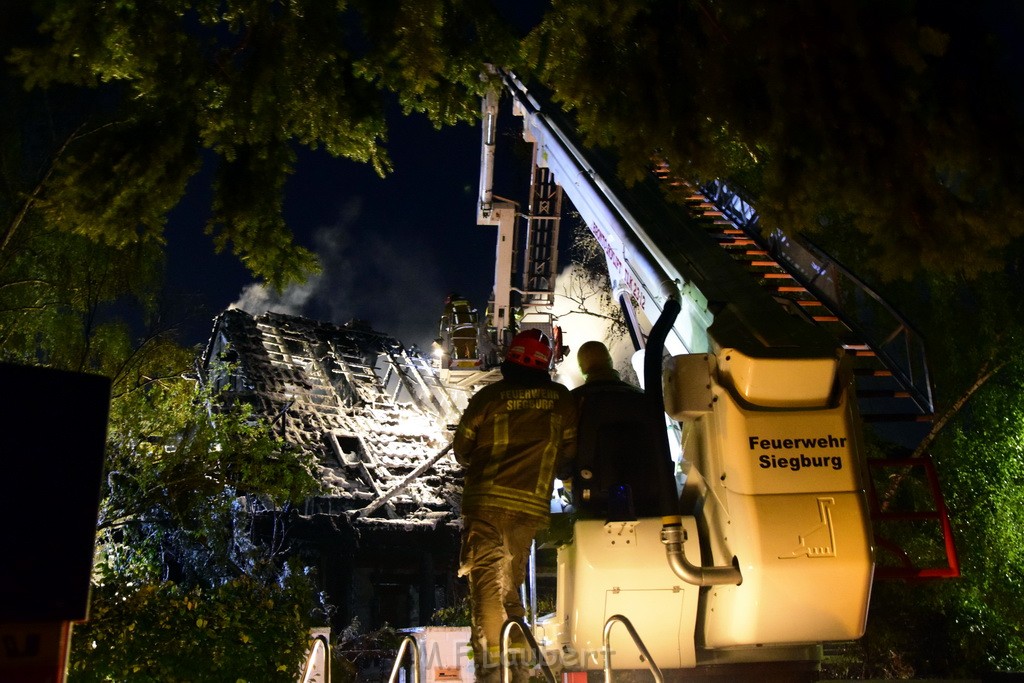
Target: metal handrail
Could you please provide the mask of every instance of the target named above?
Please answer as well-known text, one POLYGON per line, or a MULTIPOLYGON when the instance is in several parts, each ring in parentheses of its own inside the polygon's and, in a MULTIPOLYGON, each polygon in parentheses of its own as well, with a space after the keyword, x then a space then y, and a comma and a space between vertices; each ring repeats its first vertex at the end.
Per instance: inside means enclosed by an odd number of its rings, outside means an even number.
POLYGON ((864 338, 913 397, 923 414, 931 414, 934 409, 928 367, 923 340, 906 319, 866 283, 802 234, 791 240, 777 232, 766 239, 756 210, 741 190, 719 179, 703 185, 700 189, 723 213, 726 217, 779 260, 786 262, 791 275, 830 308, 847 326, 864 338), (839 299, 840 282, 849 283, 854 296, 865 295, 856 311, 839 299), (808 258, 815 272, 814 276, 806 276, 800 262, 808 258), (886 320, 880 325, 866 320, 880 313, 886 320), (832 280, 836 294, 830 294, 827 287, 818 283, 832 280), (872 302, 875 307, 865 315, 864 305, 872 302))
POLYGON ((616 614, 608 618, 604 625, 603 636, 604 662, 604 673, 605 683, 613 683, 612 674, 610 636, 612 626, 617 622, 621 623, 625 626, 635 645, 640 651, 642 658, 646 660, 656 683, 664 683, 664 676, 629 620, 624 615, 616 614))
MULTIPOLYGON (((831 257, 805 235, 798 235, 797 240, 789 249, 798 248, 822 262, 829 275, 840 281, 853 285, 853 291, 867 296, 861 305, 872 305, 871 314, 881 313, 889 319, 874 326, 874 330, 868 329, 869 325, 861 316, 854 321, 844 320, 851 329, 855 329, 867 339, 880 355, 887 359, 887 365, 901 380, 905 387, 913 393, 916 401, 923 412, 929 415, 934 410, 929 373, 923 337, 909 324, 905 318, 876 292, 837 260, 831 257)), ((850 307, 822 292, 828 303, 847 312, 850 307)))
POLYGON ((322 650, 324 659, 325 678, 322 683, 330 683, 331 678, 330 645, 326 637, 322 635, 318 635, 313 639, 300 683, 311 683, 314 670, 313 662, 318 650, 322 650))
POLYGON ((398 675, 401 670, 402 666, 403 657, 410 644, 412 645, 413 669, 413 683, 420 683, 420 666, 419 649, 414 636, 409 635, 404 637, 399 648, 389 679, 389 683, 397 683, 398 675))
POLYGON ((532 634, 520 620, 510 618, 502 625, 499 653, 500 667, 500 683, 509 683, 510 679, 508 656, 509 640, 513 627, 518 627, 537 658, 540 667, 549 683, 557 683, 556 679, 532 634))

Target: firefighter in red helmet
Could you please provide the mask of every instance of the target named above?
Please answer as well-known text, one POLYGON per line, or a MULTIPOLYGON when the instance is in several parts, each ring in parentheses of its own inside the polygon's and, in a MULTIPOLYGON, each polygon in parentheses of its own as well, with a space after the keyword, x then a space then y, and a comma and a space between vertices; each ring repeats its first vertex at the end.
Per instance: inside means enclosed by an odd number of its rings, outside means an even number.
MULTIPOLYGON (((525 612, 517 590, 525 578, 529 550, 536 533, 549 523, 551 496, 554 476, 569 478, 576 446, 576 408, 567 388, 549 377, 552 351, 548 338, 537 329, 523 331, 513 338, 501 368, 503 379, 483 388, 471 398, 457 428, 453 444, 456 459, 466 470, 462 502, 463 527, 459 574, 468 576, 472 616, 471 636, 476 682, 499 681, 498 656, 501 627, 508 618, 523 620, 525 612)), ((513 681, 527 681, 529 668, 521 663, 513 668, 513 681)), ((522 641, 514 639, 517 649, 522 648, 522 641)))

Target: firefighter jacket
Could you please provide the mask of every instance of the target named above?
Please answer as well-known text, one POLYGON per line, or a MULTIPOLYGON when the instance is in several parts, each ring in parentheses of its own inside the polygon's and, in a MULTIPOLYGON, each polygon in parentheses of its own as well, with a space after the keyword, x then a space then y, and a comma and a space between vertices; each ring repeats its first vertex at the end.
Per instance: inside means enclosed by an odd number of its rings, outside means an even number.
POLYGON ((458 426, 453 444, 456 460, 466 468, 462 505, 463 514, 472 515, 482 507, 498 508, 525 514, 545 524, 549 517, 553 480, 555 476, 567 477, 571 475, 576 446, 576 412, 575 403, 566 387, 549 379, 546 374, 538 373, 542 379, 528 382, 505 379, 484 387, 471 398, 458 426))

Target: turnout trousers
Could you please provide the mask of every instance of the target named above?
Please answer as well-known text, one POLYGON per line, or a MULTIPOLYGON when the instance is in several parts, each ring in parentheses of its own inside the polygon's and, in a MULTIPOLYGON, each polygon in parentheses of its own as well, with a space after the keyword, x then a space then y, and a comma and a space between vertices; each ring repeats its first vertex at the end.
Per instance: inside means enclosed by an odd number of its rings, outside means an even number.
MULTIPOLYGON (((518 590, 525 580, 530 549, 537 531, 546 523, 530 515, 492 508, 471 511, 463 517, 459 574, 468 577, 472 619, 471 644, 473 650, 475 678, 478 683, 490 683, 499 681, 499 652, 501 628, 508 618, 524 621, 525 611, 518 590)), ((514 630, 511 640, 513 645, 524 654, 527 650, 526 641, 514 630)), ((524 666, 513 667, 513 681, 525 681, 529 670, 524 666)))

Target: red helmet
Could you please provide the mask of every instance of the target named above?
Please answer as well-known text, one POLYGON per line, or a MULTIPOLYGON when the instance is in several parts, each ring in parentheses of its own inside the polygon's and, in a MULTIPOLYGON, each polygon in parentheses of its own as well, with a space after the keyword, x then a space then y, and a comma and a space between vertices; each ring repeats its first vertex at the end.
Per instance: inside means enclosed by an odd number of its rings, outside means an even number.
POLYGON ((537 329, 530 329, 517 334, 512 340, 505 360, 528 368, 548 370, 550 364, 552 352, 548 337, 537 329))

